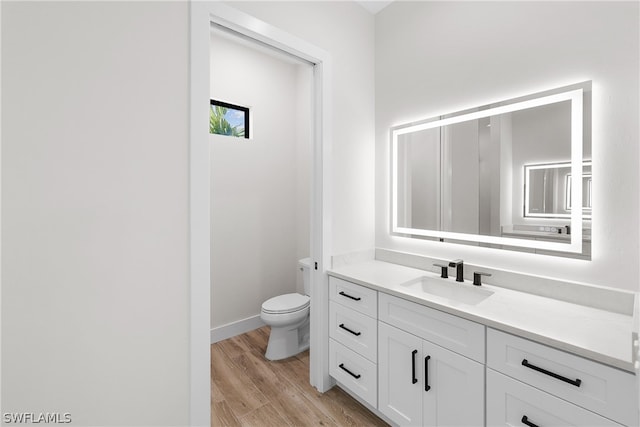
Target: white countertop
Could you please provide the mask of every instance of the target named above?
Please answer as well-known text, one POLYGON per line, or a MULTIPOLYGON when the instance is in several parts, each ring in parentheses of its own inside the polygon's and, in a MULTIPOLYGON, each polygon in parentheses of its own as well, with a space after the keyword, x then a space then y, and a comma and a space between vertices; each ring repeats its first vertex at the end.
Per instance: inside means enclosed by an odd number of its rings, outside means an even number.
MULTIPOLYGON (((552 299, 491 285, 482 285, 482 289, 490 290, 494 294, 475 305, 469 305, 408 288, 401 285, 424 276, 439 278, 435 273, 380 261, 366 261, 331 269, 329 275, 347 280, 375 290, 398 296, 417 303, 477 322, 496 329, 511 333, 612 366, 628 371, 633 373, 632 346, 633 316, 626 315, 552 299)), ((448 280, 451 286, 474 286, 467 279, 463 285, 450 276, 448 280)))

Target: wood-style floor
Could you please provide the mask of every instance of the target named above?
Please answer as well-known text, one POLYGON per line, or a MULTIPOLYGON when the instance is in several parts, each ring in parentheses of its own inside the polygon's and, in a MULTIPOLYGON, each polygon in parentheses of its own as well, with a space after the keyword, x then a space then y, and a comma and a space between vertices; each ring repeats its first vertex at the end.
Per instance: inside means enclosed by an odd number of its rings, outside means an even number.
POLYGON ((264 354, 268 340, 269 326, 264 327, 211 345, 211 384, 212 390, 211 413, 211 426, 271 426, 275 427, 292 426, 386 426, 387 424, 378 418, 362 405, 336 386, 322 395, 309 384, 309 351, 284 360, 273 362, 265 359, 264 354))

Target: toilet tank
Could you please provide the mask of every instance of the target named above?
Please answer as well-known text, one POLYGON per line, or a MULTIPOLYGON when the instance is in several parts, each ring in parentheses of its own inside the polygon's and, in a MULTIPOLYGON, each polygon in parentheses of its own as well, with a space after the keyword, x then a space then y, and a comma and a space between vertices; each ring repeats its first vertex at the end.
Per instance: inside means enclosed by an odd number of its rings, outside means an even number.
POLYGON ((298 261, 298 265, 302 273, 304 289, 304 294, 310 296, 310 277, 311 263, 310 258, 305 258, 298 261))

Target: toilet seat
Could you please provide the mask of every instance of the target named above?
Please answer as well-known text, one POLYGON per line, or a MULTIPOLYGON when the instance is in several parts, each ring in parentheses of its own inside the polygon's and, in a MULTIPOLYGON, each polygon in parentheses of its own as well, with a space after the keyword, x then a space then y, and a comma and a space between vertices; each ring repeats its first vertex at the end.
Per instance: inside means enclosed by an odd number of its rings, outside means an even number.
POLYGON ((262 304, 262 312, 269 314, 286 314, 306 309, 310 304, 310 297, 306 295, 302 295, 297 293, 291 293, 289 294, 280 295, 269 299, 262 304))

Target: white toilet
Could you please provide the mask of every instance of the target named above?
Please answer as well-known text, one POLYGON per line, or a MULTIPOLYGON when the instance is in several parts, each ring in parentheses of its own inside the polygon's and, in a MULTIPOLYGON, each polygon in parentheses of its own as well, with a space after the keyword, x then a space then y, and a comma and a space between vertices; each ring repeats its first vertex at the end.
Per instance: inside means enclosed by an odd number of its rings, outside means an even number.
POLYGON ((297 354, 309 348, 309 336, 310 290, 310 258, 305 258, 298 262, 299 268, 302 269, 305 295, 294 293, 280 295, 269 299, 262 304, 261 313, 261 318, 264 323, 272 327, 265 356, 268 360, 278 360, 287 358, 297 354))

